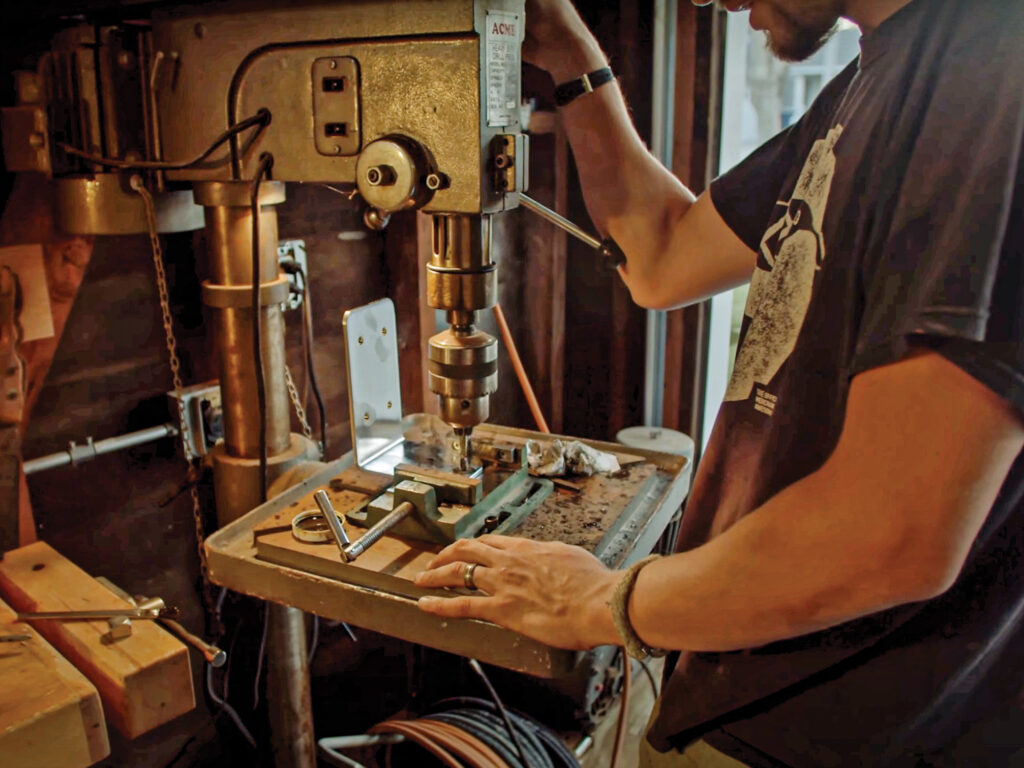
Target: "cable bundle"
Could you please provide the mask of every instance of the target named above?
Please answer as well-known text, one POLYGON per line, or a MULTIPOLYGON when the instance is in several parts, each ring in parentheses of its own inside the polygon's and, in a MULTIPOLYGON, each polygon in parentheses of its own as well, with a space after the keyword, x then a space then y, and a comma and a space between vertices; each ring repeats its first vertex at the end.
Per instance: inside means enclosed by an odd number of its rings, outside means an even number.
POLYGON ((549 728, 529 717, 511 710, 504 710, 512 727, 512 734, 493 702, 471 697, 456 697, 439 702, 421 719, 445 723, 458 727, 481 741, 497 754, 509 768, 578 768, 579 764, 574 755, 549 728))

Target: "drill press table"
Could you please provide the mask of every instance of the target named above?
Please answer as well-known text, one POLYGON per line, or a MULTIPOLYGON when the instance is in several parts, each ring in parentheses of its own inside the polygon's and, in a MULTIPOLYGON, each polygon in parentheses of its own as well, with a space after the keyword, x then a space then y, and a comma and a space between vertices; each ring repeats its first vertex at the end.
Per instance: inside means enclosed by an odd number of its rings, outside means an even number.
MULTIPOLYGON (((411 582, 441 547, 435 544, 386 536, 353 563, 342 563, 335 545, 298 542, 291 534, 290 521, 295 514, 313 505, 312 494, 319 489, 326 489, 339 513, 359 505, 381 492, 394 478, 357 469, 348 454, 306 480, 208 537, 206 544, 212 580, 232 590, 417 643, 538 676, 553 677, 568 673, 574 667, 575 653, 550 647, 485 621, 444 619, 420 612, 415 600, 426 593, 411 582)), ((681 505, 688 491, 691 467, 687 458, 586 440, 587 445, 619 455, 624 469, 615 475, 573 479, 570 488, 551 494, 509 533, 535 539, 555 539, 585 547, 611 568, 621 568, 648 554, 681 505)), ((484 425, 476 429, 475 436, 513 443, 554 437, 526 430, 484 425)))

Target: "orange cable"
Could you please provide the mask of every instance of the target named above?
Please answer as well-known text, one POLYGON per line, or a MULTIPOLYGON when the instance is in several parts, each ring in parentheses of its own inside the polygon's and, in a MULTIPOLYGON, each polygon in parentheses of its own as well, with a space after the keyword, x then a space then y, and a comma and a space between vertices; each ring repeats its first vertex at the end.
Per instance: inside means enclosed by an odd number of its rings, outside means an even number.
POLYGON ((550 434, 550 429, 545 419, 534 391, 517 350, 515 342, 500 304, 494 304, 493 311, 497 324, 514 369, 539 431, 546 434, 550 434))

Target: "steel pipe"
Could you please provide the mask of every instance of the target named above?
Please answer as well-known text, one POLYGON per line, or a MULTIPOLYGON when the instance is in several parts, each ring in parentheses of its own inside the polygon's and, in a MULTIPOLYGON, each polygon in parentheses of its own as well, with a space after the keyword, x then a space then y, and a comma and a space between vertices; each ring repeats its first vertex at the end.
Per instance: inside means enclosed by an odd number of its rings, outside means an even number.
POLYGON ((85 444, 80 445, 71 440, 66 451, 47 455, 23 462, 23 472, 27 475, 70 464, 77 465, 101 455, 127 449, 178 434, 178 430, 173 424, 169 423, 110 438, 93 443, 91 436, 87 438, 85 444))
POLYGON ((267 698, 270 703, 269 710, 273 764, 277 768, 316 768, 316 753, 312 717, 312 708, 304 613, 296 608, 270 603, 268 607, 268 635, 267 698))

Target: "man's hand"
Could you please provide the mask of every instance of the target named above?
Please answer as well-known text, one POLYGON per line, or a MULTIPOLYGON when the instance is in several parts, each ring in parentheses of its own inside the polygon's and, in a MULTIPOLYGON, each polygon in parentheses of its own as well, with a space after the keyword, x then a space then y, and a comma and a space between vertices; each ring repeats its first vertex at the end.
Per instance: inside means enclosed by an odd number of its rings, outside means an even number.
POLYGON ((472 579, 481 593, 477 596, 427 597, 419 599, 419 607, 426 612, 453 618, 475 618, 490 621, 552 646, 574 650, 588 649, 597 645, 620 643, 608 605, 621 573, 610 570, 583 548, 556 542, 538 542, 525 539, 485 534, 479 538, 459 540, 441 552, 414 582, 421 587, 465 587, 464 573, 468 564, 477 563, 472 579))
POLYGON ((526 23, 525 38, 522 50, 523 60, 549 72, 557 84, 606 65, 607 61, 599 45, 582 20, 570 0, 526 0, 526 23))

